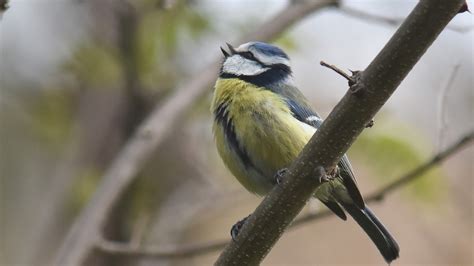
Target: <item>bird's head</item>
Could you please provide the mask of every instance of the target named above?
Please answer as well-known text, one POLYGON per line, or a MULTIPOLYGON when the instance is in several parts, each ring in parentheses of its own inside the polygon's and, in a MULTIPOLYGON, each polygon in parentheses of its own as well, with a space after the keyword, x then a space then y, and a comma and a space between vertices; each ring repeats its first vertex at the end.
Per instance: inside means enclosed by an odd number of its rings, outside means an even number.
POLYGON ((273 45, 261 42, 248 42, 236 48, 229 44, 227 44, 229 52, 221 47, 221 50, 225 57, 221 69, 221 77, 235 77, 243 79, 254 79, 259 77, 265 79, 265 81, 275 81, 276 79, 285 78, 291 75, 291 70, 288 55, 281 49, 273 45))

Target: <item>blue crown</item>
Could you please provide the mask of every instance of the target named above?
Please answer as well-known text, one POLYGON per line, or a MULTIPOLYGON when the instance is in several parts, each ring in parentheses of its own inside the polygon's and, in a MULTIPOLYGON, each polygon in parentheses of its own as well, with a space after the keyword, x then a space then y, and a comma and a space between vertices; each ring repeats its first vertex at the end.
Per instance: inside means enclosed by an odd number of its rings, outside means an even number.
POLYGON ((260 52, 269 56, 277 56, 289 59, 289 58, 285 52, 281 49, 278 47, 267 43, 261 42, 256 42, 252 44, 251 47, 253 47, 260 52))

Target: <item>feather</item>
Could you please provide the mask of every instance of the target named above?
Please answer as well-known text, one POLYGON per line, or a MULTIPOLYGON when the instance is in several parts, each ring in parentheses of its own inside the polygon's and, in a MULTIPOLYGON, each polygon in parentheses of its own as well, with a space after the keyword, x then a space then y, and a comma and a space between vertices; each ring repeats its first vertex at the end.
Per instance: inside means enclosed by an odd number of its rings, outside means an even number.
POLYGON ((348 212, 367 234, 379 250, 383 256, 387 263, 389 263, 393 260, 399 257, 399 247, 396 241, 390 234, 388 231, 371 211, 368 207, 360 208, 353 204, 348 204, 342 203, 342 205, 347 212, 348 212))
MULTIPOLYGON (((295 87, 288 84, 279 84, 281 85, 270 87, 271 90, 283 96, 287 104, 292 112, 294 117, 300 121, 309 125, 315 128, 319 128, 323 121, 315 111, 313 111, 310 105, 302 93, 295 87)), ((341 177, 350 197, 359 208, 364 208, 365 204, 362 196, 357 186, 356 180, 351 167, 348 157, 344 155, 338 165, 341 171, 341 177)))
POLYGON ((339 217, 343 220, 346 220, 347 218, 347 217, 344 212, 340 205, 335 201, 325 201, 321 200, 322 203, 329 209, 339 217))
POLYGON ((352 170, 352 168, 348 158, 347 155, 344 155, 338 165, 340 169, 340 175, 343 181, 343 183, 355 205, 360 208, 364 208, 365 204, 362 196, 357 186, 356 180, 352 170))

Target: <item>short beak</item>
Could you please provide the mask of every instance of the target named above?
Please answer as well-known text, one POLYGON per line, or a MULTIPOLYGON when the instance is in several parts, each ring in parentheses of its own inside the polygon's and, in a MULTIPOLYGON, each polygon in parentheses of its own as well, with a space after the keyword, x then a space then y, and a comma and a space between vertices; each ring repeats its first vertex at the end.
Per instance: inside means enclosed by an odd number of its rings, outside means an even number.
POLYGON ((237 53, 237 52, 233 46, 231 44, 227 43, 226 43, 228 47, 230 52, 232 55, 236 53, 237 53))
POLYGON ((225 58, 229 57, 229 56, 234 54, 237 53, 237 52, 233 46, 228 43, 226 43, 229 50, 229 52, 228 52, 221 47, 220 48, 222 52, 225 57, 225 58), (230 55, 229 53, 230 51, 230 55))
POLYGON ((225 58, 227 58, 229 55, 227 51, 225 51, 221 46, 220 48, 225 58))

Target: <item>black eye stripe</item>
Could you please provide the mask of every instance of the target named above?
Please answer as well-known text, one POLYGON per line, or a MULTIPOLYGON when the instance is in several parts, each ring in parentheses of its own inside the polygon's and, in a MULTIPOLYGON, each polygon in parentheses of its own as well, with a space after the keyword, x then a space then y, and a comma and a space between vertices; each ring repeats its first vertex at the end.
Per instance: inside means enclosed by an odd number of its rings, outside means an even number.
POLYGON ((256 61, 256 59, 252 53, 247 51, 248 52, 239 52, 238 54, 243 57, 247 59, 256 61))

